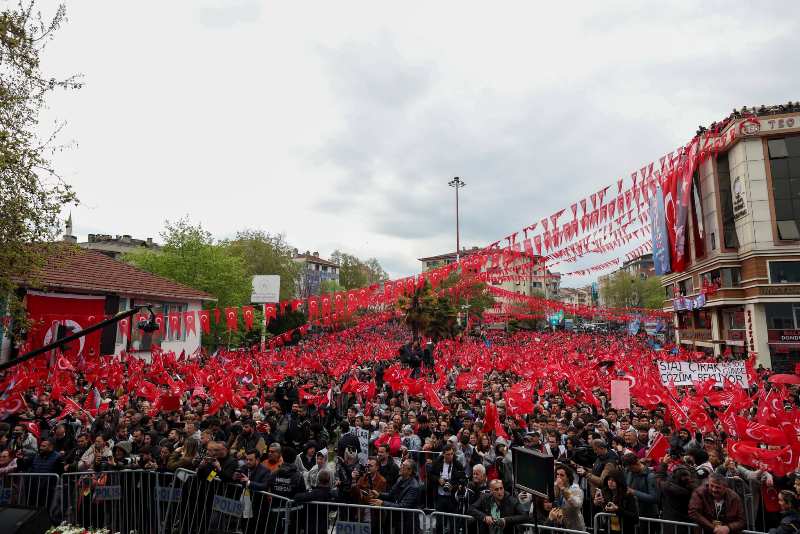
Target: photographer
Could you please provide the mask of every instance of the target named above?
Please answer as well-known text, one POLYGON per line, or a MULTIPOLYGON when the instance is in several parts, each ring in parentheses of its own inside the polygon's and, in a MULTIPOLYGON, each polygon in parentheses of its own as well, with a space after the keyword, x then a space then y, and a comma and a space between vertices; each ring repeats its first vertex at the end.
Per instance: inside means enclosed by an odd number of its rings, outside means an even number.
POLYGON ((224 483, 232 482, 238 466, 236 459, 229 455, 228 450, 225 444, 217 441, 209 442, 208 449, 209 456, 202 461, 198 467, 197 472, 197 478, 200 480, 212 480, 216 477, 220 478, 224 483))
POLYGON ((11 435, 10 449, 15 452, 18 459, 32 459, 36 454, 38 449, 38 445, 36 437, 30 433, 25 425, 21 424, 15 425, 11 435))
POLYGON ((78 471, 98 471, 107 470, 109 466, 114 464, 112 449, 108 446, 107 441, 103 435, 97 435, 93 443, 84 453, 78 463, 78 471))
POLYGON ((479 524, 479 532, 489 534, 501 533, 506 534, 513 533, 515 525, 526 522, 529 517, 527 512, 514 496, 506 492, 502 480, 496 479, 489 483, 490 492, 481 496, 470 508, 470 513, 479 524))
MULTIPOLYGON (((455 457, 455 451, 451 445, 446 445, 441 455, 430 467, 428 483, 434 487, 435 502, 435 511, 455 514, 456 506, 454 495, 459 489, 462 493, 467 484, 464 473, 464 467, 455 457)), ((442 532, 444 526, 441 522, 437 524, 437 532, 442 532)))

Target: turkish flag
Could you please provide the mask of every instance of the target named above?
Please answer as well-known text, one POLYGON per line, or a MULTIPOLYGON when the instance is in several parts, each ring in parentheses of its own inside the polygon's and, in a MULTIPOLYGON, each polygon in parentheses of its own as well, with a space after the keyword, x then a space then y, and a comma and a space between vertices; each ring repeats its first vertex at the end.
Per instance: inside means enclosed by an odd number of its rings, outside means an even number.
POLYGON ((225 309, 226 323, 228 330, 238 330, 238 307, 226 307, 225 309))
POLYGON ((777 428, 759 423, 755 421, 751 421, 739 416, 733 416, 736 432, 740 439, 747 439, 772 445, 781 446, 787 445, 786 437, 782 429, 777 428))
POLYGON ((455 386, 457 391, 475 391, 482 388, 483 378, 477 374, 465 372, 458 375, 455 386))
POLYGON ((164 317, 163 313, 160 313, 155 315, 155 320, 158 326, 157 332, 163 333, 165 331, 164 324, 164 317))
POLYGON ((424 397, 427 403, 435 410, 439 412, 444 412, 446 408, 435 389, 434 390, 433 384, 425 383, 423 390, 424 397))
POLYGON ((652 460, 658 461, 665 456, 669 449, 669 442, 663 435, 659 433, 649 450, 647 452, 644 458, 652 460))
POLYGON ((195 321, 195 311, 186 311, 183 315, 185 330, 187 335, 192 334, 196 334, 195 321))
POLYGON ((534 412, 534 405, 531 397, 527 396, 522 393, 509 390, 505 395, 506 405, 508 415, 514 416, 528 414, 534 412))
POLYGON ((344 299, 342 293, 335 293, 334 297, 335 309, 338 313, 340 313, 344 311, 344 299))
MULTIPOLYGON (((210 314, 209 310, 199 310, 197 313, 199 322, 201 326, 202 332, 205 334, 210 334, 210 314)), ((187 324, 187 331, 188 329, 188 322, 187 324)))
POLYGON ((493 402, 489 401, 486 406, 485 413, 484 422, 482 431, 485 433, 491 433, 499 422, 497 409, 493 402))
POLYGON ((322 302, 321 307, 323 317, 324 316, 328 316, 330 313, 330 306, 331 302, 329 297, 327 296, 323 296, 322 298, 322 302))
POLYGON ((309 319, 313 319, 317 317, 319 304, 318 303, 318 297, 310 297, 308 300, 308 313, 309 319))
POLYGON ((174 333, 176 337, 180 337, 180 313, 175 312, 171 312, 169 315, 169 322, 170 328, 174 333))
POLYGON ((271 319, 277 318, 277 313, 275 305, 271 304, 266 304, 264 307, 265 323, 268 325, 271 319))
POLYGON ((253 323, 254 317, 254 306, 242 306, 242 313, 245 325, 248 330, 252 330, 253 323))

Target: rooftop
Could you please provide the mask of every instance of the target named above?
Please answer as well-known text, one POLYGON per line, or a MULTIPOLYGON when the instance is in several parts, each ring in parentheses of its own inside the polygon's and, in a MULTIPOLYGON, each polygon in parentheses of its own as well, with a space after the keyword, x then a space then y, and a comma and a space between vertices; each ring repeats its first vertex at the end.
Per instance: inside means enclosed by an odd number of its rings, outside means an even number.
POLYGON ((100 252, 67 245, 57 245, 47 259, 45 267, 38 273, 38 282, 43 289, 84 293, 110 293, 143 297, 153 297, 166 299, 197 300, 211 301, 216 299, 212 295, 189 287, 160 276, 146 272, 123 262, 111 258, 100 252))

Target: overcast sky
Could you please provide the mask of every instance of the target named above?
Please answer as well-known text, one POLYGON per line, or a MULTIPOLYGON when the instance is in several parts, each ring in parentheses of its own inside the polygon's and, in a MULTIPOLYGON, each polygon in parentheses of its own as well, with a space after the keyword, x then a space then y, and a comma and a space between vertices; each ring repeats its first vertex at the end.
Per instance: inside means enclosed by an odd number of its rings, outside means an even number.
MULTIPOLYGON (((79 193, 82 205, 72 210, 76 234, 105 233, 157 238, 165 220, 187 215, 221 239, 247 227, 285 233, 294 246, 327 255, 337 248, 363 257, 376 256, 393 277, 420 272, 416 258, 454 250, 454 192, 446 183, 457 174, 468 183, 461 196, 462 245, 486 245, 615 181, 687 141, 699 126, 726 116, 735 107, 799 100, 800 2, 474 2, 262 2, 254 0, 67 1, 69 19, 45 54, 44 69, 56 75, 83 73, 85 88, 53 97, 44 123, 68 121, 60 140, 76 144, 56 157, 57 168, 79 193)), ((577 267, 598 264, 608 257, 586 257, 577 267)), ((568 287, 587 282, 588 278, 563 280, 568 287)))

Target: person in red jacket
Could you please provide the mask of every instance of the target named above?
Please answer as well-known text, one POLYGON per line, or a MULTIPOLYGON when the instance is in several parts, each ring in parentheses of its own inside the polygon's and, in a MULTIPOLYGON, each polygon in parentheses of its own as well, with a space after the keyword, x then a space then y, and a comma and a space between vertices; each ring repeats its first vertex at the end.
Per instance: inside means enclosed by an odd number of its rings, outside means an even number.
POLYGON ((377 448, 382 445, 388 445, 390 455, 393 457, 400 457, 400 450, 402 446, 402 440, 396 424, 393 422, 389 422, 385 432, 375 440, 374 444, 377 448))

